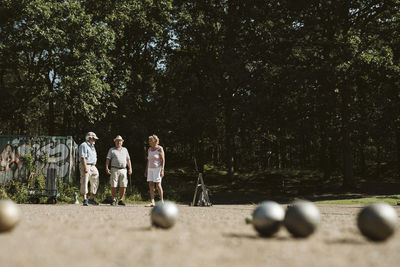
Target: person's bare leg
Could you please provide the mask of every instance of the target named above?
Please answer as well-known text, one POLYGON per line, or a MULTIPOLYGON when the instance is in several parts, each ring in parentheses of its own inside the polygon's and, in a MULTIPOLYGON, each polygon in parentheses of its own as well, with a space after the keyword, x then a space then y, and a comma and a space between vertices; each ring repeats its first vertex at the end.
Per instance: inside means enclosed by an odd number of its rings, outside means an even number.
POLYGON ((120 187, 120 191, 119 189, 120 193, 120 200, 123 200, 126 190, 126 187, 120 187))
POLYGON ((161 182, 157 183, 156 182, 156 186, 160 197, 161 202, 165 202, 163 200, 163 189, 161 185, 161 182))
POLYGON ((116 195, 117 189, 116 187, 111 187, 112 199, 115 200, 116 199, 116 195))
POLYGON ((154 206, 155 203, 154 198, 154 182, 149 182, 149 187, 151 202, 154 206))

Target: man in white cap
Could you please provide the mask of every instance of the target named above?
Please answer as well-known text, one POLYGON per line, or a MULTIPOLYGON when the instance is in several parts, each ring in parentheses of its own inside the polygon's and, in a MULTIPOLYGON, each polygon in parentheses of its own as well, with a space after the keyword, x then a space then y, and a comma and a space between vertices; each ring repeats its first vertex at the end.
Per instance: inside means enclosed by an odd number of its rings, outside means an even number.
POLYGON ((125 147, 121 147, 124 141, 122 137, 119 134, 114 140, 115 146, 109 149, 106 160, 106 170, 107 174, 110 174, 110 180, 112 196, 112 201, 111 205, 116 205, 116 197, 117 187, 119 184, 119 189, 120 197, 118 203, 118 205, 126 206, 123 200, 125 194, 128 183, 128 179, 127 174, 132 175, 132 169, 130 157, 128 151, 125 147), (111 171, 109 167, 111 161, 111 171))
POLYGON ((99 203, 95 201, 94 197, 97 191, 99 183, 99 173, 96 167, 97 159, 97 153, 95 147, 95 143, 98 138, 94 132, 88 132, 86 135, 86 141, 81 144, 78 149, 79 153, 79 159, 80 163, 79 166, 81 178, 80 183, 80 191, 83 196, 83 205, 88 207, 88 204, 95 205, 99 205, 99 203), (88 189, 88 184, 90 181, 90 200, 87 199, 88 189))

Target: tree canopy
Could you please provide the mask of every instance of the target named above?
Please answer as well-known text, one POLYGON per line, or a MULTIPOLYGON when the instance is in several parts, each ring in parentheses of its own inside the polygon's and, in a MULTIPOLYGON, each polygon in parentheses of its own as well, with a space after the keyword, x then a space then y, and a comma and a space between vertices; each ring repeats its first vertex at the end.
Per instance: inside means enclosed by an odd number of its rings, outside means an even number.
POLYGON ((188 163, 194 156, 201 164, 210 163, 226 167, 229 173, 269 168, 320 169, 328 179, 334 172, 342 175, 344 186, 353 186, 356 177, 379 177, 383 169, 394 177, 400 177, 400 0, 375 1, 371 0, 328 1, 316 0, 219 1, 145 0, 137 1, 17 0, 0 0, 0 113, 1 119, 0 134, 55 135, 71 135, 79 139, 89 130, 95 130, 100 137, 111 139, 116 133, 127 137, 127 145, 140 154, 149 134, 158 134, 172 159, 188 163))

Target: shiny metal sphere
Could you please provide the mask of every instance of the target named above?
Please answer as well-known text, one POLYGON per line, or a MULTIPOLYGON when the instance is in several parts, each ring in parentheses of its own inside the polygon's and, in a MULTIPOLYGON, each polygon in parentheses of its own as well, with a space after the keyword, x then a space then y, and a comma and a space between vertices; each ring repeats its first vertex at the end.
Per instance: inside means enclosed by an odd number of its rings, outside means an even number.
POLYGON ((285 215, 284 224, 288 231, 295 237, 307 237, 313 233, 317 228, 321 220, 320 213, 317 207, 312 202, 304 200, 299 200, 294 202, 290 205, 288 207, 285 215))
POLYGON ((179 214, 177 206, 172 202, 170 201, 165 201, 164 203, 160 202, 156 204, 154 208, 152 209, 151 216, 152 225, 157 227, 164 228, 164 229, 171 228, 176 222, 178 218, 178 214, 179 214))
POLYGON ((394 208, 388 204, 384 203, 375 203, 367 206, 362 209, 359 213, 357 219, 357 224, 360 231, 363 235, 373 241, 383 241, 390 237, 395 231, 397 224, 398 220, 398 216, 394 208))
POLYGON ((21 217, 21 213, 19 207, 11 200, 0 200, 0 232, 4 232, 12 230, 19 222, 21 217))
POLYGON ((256 207, 256 208, 253 212, 252 218, 253 218, 252 222, 253 226, 258 233, 262 236, 269 237, 275 234, 279 230, 282 223, 284 219, 284 214, 285 216, 284 210, 279 204, 273 201, 264 201, 256 207))

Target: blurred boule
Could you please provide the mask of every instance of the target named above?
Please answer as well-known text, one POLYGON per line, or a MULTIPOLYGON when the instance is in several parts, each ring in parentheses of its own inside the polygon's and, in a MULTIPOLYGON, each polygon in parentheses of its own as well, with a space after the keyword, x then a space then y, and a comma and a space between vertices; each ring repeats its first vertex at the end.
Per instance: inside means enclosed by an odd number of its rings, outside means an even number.
POLYGON ((320 213, 318 209, 312 202, 304 200, 297 200, 287 207, 287 210, 285 215, 284 224, 288 231, 295 237, 307 237, 313 233, 317 228, 320 222, 320 213))
POLYGON ((245 220, 246 224, 251 224, 253 220, 253 217, 251 215, 247 215, 249 216, 246 216, 245 220))
POLYGON ((360 231, 363 235, 373 241, 383 241, 390 237, 395 231, 398 219, 398 216, 394 208, 389 205, 385 203, 373 203, 363 208, 359 213, 357 219, 357 224, 360 231))
POLYGON ((253 211, 252 222, 253 226, 260 235, 265 237, 269 237, 275 234, 279 229, 283 221, 284 217, 284 211, 282 207, 277 203, 273 201, 264 201, 256 207, 257 208, 253 211))
POLYGON ((4 232, 12 230, 19 222, 20 221, 21 213, 19 207, 11 200, 0 200, 0 232, 4 232))
POLYGON ((178 218, 178 214, 179 214, 177 206, 174 203, 170 201, 165 201, 164 203, 162 202, 157 203, 153 209, 152 208, 151 217, 152 225, 157 227, 164 228, 164 229, 171 228, 176 222, 178 218))

